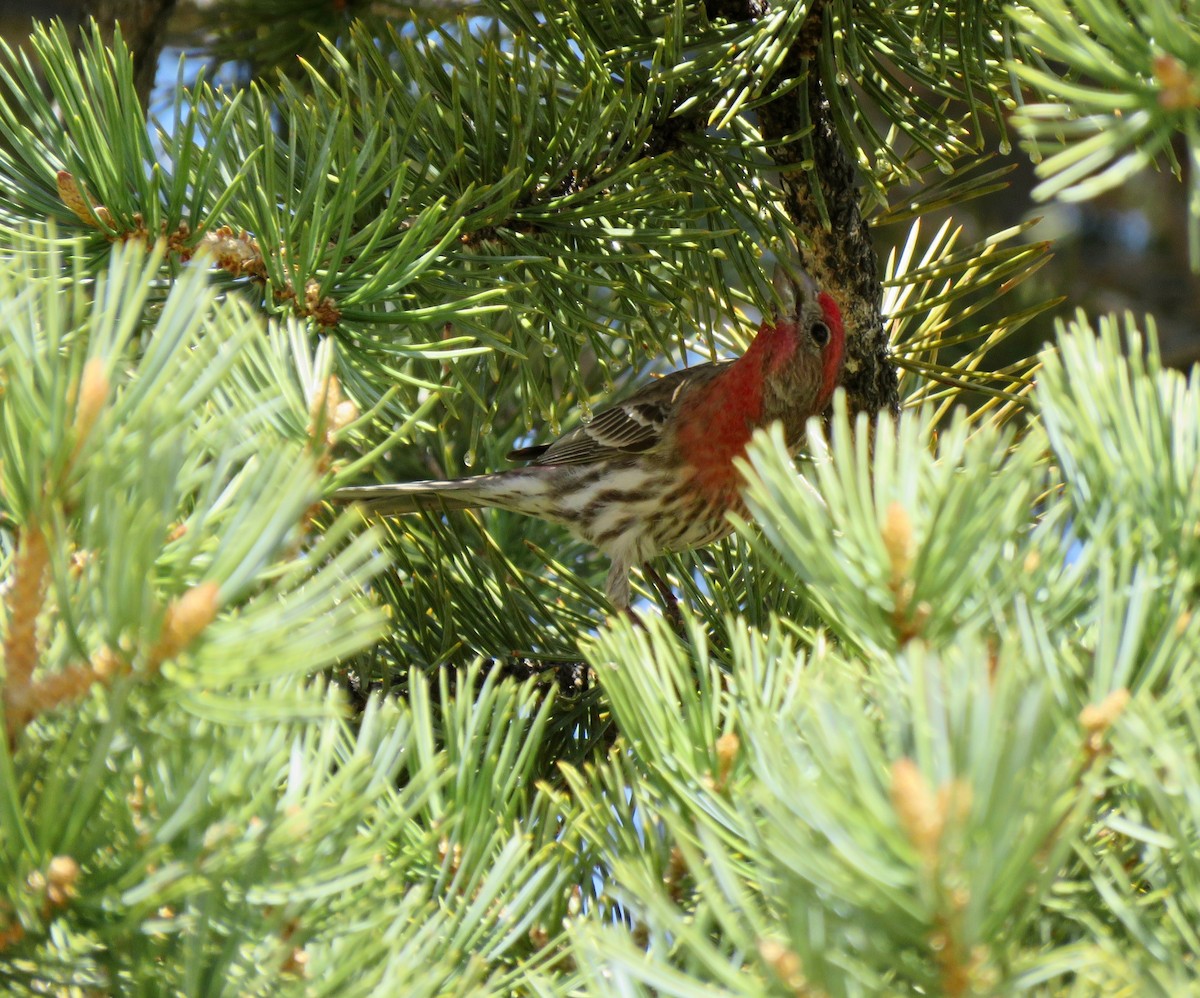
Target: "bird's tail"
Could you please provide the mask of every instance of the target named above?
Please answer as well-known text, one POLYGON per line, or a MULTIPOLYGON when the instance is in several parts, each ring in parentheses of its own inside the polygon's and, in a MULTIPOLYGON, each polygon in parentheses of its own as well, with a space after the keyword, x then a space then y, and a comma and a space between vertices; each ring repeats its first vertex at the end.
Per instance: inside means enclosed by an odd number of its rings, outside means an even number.
POLYGON ((454 480, 430 480, 402 483, 340 488, 328 498, 338 504, 360 503, 373 513, 386 515, 426 511, 454 510, 492 506, 510 509, 520 512, 539 513, 544 484, 537 475, 519 475, 511 471, 454 480))
POLYGON ((442 481, 431 480, 392 484, 339 488, 329 499, 338 504, 360 503, 374 514, 404 514, 423 510, 460 509, 476 507, 487 504, 478 494, 478 479, 463 479, 442 481))

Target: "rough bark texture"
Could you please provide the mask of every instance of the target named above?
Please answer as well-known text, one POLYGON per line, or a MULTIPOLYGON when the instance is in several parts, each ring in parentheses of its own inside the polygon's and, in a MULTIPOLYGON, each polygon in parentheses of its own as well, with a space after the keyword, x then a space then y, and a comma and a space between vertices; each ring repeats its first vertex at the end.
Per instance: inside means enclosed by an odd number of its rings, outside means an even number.
POLYGON ((111 38, 114 25, 119 24, 124 39, 134 57, 136 89, 143 108, 147 105, 164 39, 167 20, 176 0, 87 0, 81 5, 87 15, 95 18, 107 38, 111 38))
MULTIPOLYGON (((886 336, 882 322, 878 263, 869 230, 861 213, 854 161, 843 146, 816 68, 816 55, 823 36, 825 0, 812 0, 805 24, 773 84, 778 89, 790 80, 807 78, 807 82, 762 106, 758 112, 761 133, 772 145, 772 154, 781 168, 787 211, 809 244, 800 248, 801 264, 820 287, 832 294, 842 308, 847 333, 847 358, 843 382, 853 411, 899 410, 897 373, 888 360, 886 336), (828 216, 828 227, 822 220, 819 200, 813 196, 813 186, 818 187, 828 216), (799 134, 811 122, 811 137, 779 142, 786 136, 799 134), (811 157, 812 169, 803 169, 798 164, 811 157)), ((760 0, 742 0, 742 18, 761 16, 760 0)), ((731 2, 720 3, 720 14, 729 17, 731 2)))

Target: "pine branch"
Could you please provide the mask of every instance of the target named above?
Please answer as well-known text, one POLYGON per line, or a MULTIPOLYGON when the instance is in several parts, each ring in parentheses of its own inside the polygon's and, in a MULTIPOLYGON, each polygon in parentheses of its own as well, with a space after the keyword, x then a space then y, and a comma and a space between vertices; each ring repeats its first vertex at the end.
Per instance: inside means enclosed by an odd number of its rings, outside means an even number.
MULTIPOLYGON (((1179 142, 1193 168, 1200 159, 1197 125, 1200 120, 1200 32, 1185 6, 1169 0, 1142 0, 1119 12, 1055 0, 1039 0, 1011 11, 1021 41, 1041 54, 1037 62, 1013 62, 1013 72, 1043 100, 1025 103, 1014 117, 1024 145, 1036 161, 1040 181, 1034 197, 1079 200, 1091 198, 1115 187, 1149 165, 1164 166, 1182 176, 1174 145, 1179 142)), ((1193 270, 1200 269, 1200 205, 1194 169, 1188 201, 1190 258, 1193 270)))

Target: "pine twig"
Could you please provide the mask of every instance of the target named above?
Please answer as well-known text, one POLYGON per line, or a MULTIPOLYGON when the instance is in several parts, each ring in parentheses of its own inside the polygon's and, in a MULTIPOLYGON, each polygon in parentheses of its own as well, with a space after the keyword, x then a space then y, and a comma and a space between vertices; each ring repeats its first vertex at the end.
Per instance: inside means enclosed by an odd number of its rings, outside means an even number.
MULTIPOLYGON (((264 284, 269 283, 264 255, 258 240, 246 232, 237 232, 229 226, 220 226, 206 230, 195 245, 191 245, 192 230, 182 222, 175 232, 162 234, 167 243, 168 250, 185 262, 200 253, 207 253, 218 267, 234 277, 247 276, 264 284)), ((319 327, 335 327, 341 319, 341 309, 331 296, 321 296, 319 283, 310 277, 301 293, 290 284, 273 288, 273 295, 278 302, 290 301, 294 312, 299 316, 312 318, 319 327)), ((56 178, 59 194, 64 204, 84 223, 94 228, 114 230, 118 224, 107 207, 93 203, 70 172, 58 171, 56 178)), ((134 217, 135 227, 127 232, 108 236, 113 241, 140 240, 149 245, 152 241, 140 215, 134 217)))

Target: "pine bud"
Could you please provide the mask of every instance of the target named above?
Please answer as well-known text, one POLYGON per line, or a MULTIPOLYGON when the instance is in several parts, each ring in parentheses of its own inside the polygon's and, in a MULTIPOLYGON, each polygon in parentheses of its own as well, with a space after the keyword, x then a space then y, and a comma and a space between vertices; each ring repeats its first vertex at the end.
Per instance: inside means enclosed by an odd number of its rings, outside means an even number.
POLYGON ((150 661, 156 665, 177 655, 189 646, 192 642, 214 619, 219 608, 219 586, 213 581, 197 584, 168 605, 159 639, 150 653, 150 661))
POLYGON ((740 740, 737 734, 731 731, 720 737, 715 744, 717 760, 716 786, 719 791, 724 789, 728 776, 740 750, 740 740))
POLYGON ((86 362, 82 373, 78 391, 73 428, 74 446, 72 461, 76 459, 93 428, 107 400, 110 386, 103 359, 98 357, 93 357, 86 362))
POLYGON ((881 532, 884 545, 890 561, 892 586, 897 589, 908 576, 914 559, 914 544, 911 520, 904 506, 898 502, 893 502, 888 507, 881 532))
POLYGON ((56 176, 56 184, 61 200, 83 223, 94 228, 97 227, 96 219, 108 226, 114 225, 111 213, 103 206, 93 204, 89 212, 90 201, 86 196, 81 186, 68 171, 59 171, 56 176))
POLYGON ((893 764, 891 794, 892 802, 902 827, 912 844, 926 861, 932 860, 936 854, 943 830, 944 816, 925 777, 913 760, 902 757, 893 764))

